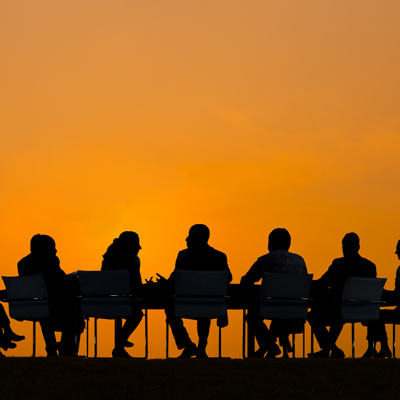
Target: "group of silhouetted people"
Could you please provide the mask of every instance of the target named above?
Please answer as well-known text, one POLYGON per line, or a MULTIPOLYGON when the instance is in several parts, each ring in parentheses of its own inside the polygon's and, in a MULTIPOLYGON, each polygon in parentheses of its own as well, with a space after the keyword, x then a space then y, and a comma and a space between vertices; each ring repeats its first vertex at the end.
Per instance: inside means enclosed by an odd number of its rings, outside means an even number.
MULTIPOLYGON (((37 234, 31 238, 31 253, 18 262, 18 275, 23 276, 37 274, 43 275, 50 299, 50 318, 39 321, 49 356, 74 356, 78 354, 79 338, 86 325, 79 306, 79 286, 77 277, 66 274, 60 267, 55 242, 50 236, 37 234), (61 342, 56 341, 55 331, 62 331, 61 342)), ((344 325, 341 314, 340 299, 346 279, 351 276, 375 278, 377 274, 375 264, 359 255, 360 244, 358 234, 348 232, 342 240, 343 257, 335 259, 320 279, 313 281, 310 296, 313 300, 307 319, 313 330, 321 350, 307 355, 313 358, 329 357, 342 359, 346 354, 335 345, 344 325)), ((186 239, 187 248, 179 252, 174 270, 167 280, 158 274, 157 282, 163 285, 171 295, 175 292, 175 270, 198 271, 229 271, 229 283, 232 277, 225 254, 211 247, 208 243, 210 232, 206 225, 197 224, 192 226, 186 239)), ((307 274, 306 264, 302 256, 289 252, 291 237, 287 229, 276 228, 268 236, 268 253, 260 257, 241 279, 240 284, 244 291, 262 279, 264 272, 283 274, 307 274)), ((272 320, 269 329, 259 313, 258 303, 254 302, 248 309, 246 320, 253 331, 259 347, 252 357, 259 358, 274 358, 283 352, 284 356, 293 351, 288 336, 293 326, 293 321, 272 320)), ((138 233, 125 231, 111 243, 103 257, 101 271, 128 269, 132 293, 140 294, 142 286, 138 253, 141 248, 138 233)), ((207 358, 206 349, 211 320, 207 318, 197 319, 198 342, 197 346, 190 338, 181 318, 175 315, 172 300, 165 308, 167 322, 170 326, 178 349, 183 350, 178 358, 207 358)), ((379 320, 367 324, 368 349, 363 357, 391 357, 384 323, 400 322, 400 309, 381 311, 379 320), (377 341, 381 343, 378 353, 375 346, 377 341)), ((144 316, 139 302, 132 300, 132 315, 126 317, 123 325, 118 334, 112 356, 118 358, 132 358, 126 350, 134 344, 128 340, 144 316)), ((9 319, 1 305, 0 310, 0 347, 5 350, 17 346, 14 342, 25 339, 11 331, 9 319)), ((395 291, 384 291, 383 297, 387 300, 398 301, 400 290, 397 284, 400 274, 400 266, 396 278, 395 291)), ((219 326, 227 326, 227 318, 218 321, 219 326)), ((395 250, 400 260, 400 240, 395 250)))

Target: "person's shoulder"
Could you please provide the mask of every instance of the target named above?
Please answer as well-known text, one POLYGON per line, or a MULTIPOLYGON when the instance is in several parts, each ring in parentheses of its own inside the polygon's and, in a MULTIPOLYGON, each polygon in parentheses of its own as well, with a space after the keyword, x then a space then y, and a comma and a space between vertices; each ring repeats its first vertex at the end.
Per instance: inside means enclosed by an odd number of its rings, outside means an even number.
POLYGON ((23 264, 29 263, 30 260, 32 255, 30 254, 28 254, 28 255, 24 257, 19 261, 18 260, 18 264, 17 262, 18 266, 21 265, 25 265, 23 264))
POLYGON ((305 264, 305 261, 303 257, 296 253, 294 253, 288 252, 289 256, 297 262, 305 264))
POLYGON ((331 266, 339 266, 346 263, 346 259, 343 257, 339 257, 341 258, 337 258, 333 260, 331 266))
POLYGON ((362 261, 364 264, 374 268, 376 268, 375 262, 374 264, 372 261, 371 261, 363 257, 361 257, 362 261))
POLYGON ((209 250, 214 254, 219 257, 224 258, 226 258, 226 254, 221 251, 218 250, 210 246, 209 245, 209 250))

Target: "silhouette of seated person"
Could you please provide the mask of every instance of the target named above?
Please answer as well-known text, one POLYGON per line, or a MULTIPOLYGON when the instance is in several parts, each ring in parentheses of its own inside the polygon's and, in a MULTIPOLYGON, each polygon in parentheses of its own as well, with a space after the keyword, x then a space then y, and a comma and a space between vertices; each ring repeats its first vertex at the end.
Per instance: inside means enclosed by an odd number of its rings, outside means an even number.
POLYGON ((18 262, 18 272, 20 276, 24 276, 36 274, 42 274, 45 282, 49 298, 50 318, 39 321, 45 342, 48 356, 55 356, 60 355, 75 356, 78 351, 75 342, 75 334, 77 337, 79 347, 79 339, 84 327, 84 321, 78 309, 76 297, 78 293, 78 283, 76 277, 67 276, 65 272, 60 268, 60 261, 56 254, 57 253, 55 241, 50 236, 38 234, 33 236, 30 243, 31 253, 18 262), (60 344, 56 343, 55 331, 62 331, 62 336, 60 344))
MULTIPOLYGON (((246 288, 261 280, 264 272, 290 274, 307 274, 307 269, 304 259, 300 256, 288 251, 291 244, 291 237, 288 231, 282 228, 276 228, 269 234, 268 243, 268 253, 258 258, 249 270, 241 279, 240 283, 247 292, 246 288)), ((259 300, 256 300, 249 310, 245 318, 253 332, 260 348, 253 355, 254 358, 263 358, 267 352, 266 358, 274 358, 282 352, 276 343, 277 338, 279 337, 280 343, 284 349, 284 354, 291 350, 288 334, 292 331, 293 321, 275 320, 271 321, 270 329, 265 325, 263 317, 260 317, 259 300)))
MULTIPOLYGON (((368 343, 368 348, 363 357, 366 358, 390 358, 392 355, 388 345, 388 341, 385 324, 400 324, 400 307, 398 306, 392 310, 381 310, 378 322, 370 324, 367 337, 368 343), (378 342, 382 344, 378 353, 374 345, 378 342)), ((399 303, 400 299, 400 266, 396 270, 395 287, 394 291, 383 290, 382 299, 386 301, 399 303)), ((400 261, 400 242, 398 240, 395 253, 400 261)))
MULTIPOLYGON (((6 350, 15 348, 16 346, 15 342, 23 340, 26 337, 18 335, 12 331, 9 318, 6 313, 2 304, 0 304, 0 348, 6 351, 6 350)), ((0 351, 0 357, 4 356, 0 351)))
MULTIPOLYGON (((137 254, 141 248, 139 241, 139 237, 137 233, 130 231, 126 231, 120 234, 119 238, 114 239, 113 243, 109 246, 106 252, 103 256, 102 266, 101 271, 120 270, 125 269, 129 271, 130 282, 132 294, 136 295, 140 294, 142 287, 142 281, 140 271, 140 260, 137 254)), ((112 352, 112 356, 116 358, 132 358, 124 347, 132 347, 134 344, 128 341, 130 336, 141 322, 143 315, 142 309, 136 300, 132 300, 132 316, 126 316, 124 326, 117 331, 116 345, 112 352)))
POLYGON ((377 274, 375 264, 359 255, 360 243, 357 233, 347 233, 342 240, 342 245, 343 257, 334 259, 327 271, 319 280, 313 281, 311 292, 311 298, 313 298, 312 308, 308 315, 308 321, 312 328, 321 350, 307 355, 312 358, 330 357, 335 358, 343 358, 345 355, 343 351, 337 347, 336 342, 344 326, 344 322, 341 316, 341 300, 343 288, 348 276, 359 277, 375 278, 377 274), (329 332, 327 326, 331 326, 329 332))
MULTIPOLYGON (((226 255, 210 246, 208 242, 210 235, 209 229, 206 225, 200 224, 196 224, 190 228, 188 237, 186 238, 187 248, 179 252, 176 260, 175 269, 171 274, 167 282, 170 292, 174 294, 175 282, 175 270, 198 271, 229 271, 229 282, 233 279, 229 269, 226 255)), ((172 302, 166 309, 167 324, 170 325, 178 350, 184 349, 178 358, 190 358, 194 356, 197 358, 208 358, 206 351, 211 321, 211 319, 203 318, 197 320, 198 346, 193 343, 189 336, 181 318, 175 316, 174 307, 172 302)), ((159 275, 158 283, 166 280, 159 275)))

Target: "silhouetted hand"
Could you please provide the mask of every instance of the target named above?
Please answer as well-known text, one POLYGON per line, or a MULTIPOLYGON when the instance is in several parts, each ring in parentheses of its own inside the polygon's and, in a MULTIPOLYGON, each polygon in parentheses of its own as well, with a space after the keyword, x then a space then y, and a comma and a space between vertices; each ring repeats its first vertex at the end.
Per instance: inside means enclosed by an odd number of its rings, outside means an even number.
POLYGON ((167 281, 167 279, 162 276, 161 275, 157 273, 156 276, 157 274, 157 283, 166 283, 167 281))

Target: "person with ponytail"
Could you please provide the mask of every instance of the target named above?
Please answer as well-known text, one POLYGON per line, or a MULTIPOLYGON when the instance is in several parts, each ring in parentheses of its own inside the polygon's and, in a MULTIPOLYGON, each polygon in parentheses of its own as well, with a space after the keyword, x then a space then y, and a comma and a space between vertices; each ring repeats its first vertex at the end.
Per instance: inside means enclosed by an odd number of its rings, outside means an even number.
MULTIPOLYGON (((140 260, 137 254, 141 248, 139 241, 139 237, 137 233, 130 231, 126 231, 121 233, 119 237, 115 239, 103 256, 102 266, 101 270, 104 271, 128 269, 129 272, 132 294, 137 295, 141 292, 142 282, 140 271, 140 260)), ((132 307, 132 315, 126 319, 124 324, 117 336, 117 342, 115 347, 112 352, 112 356, 116 358, 132 358, 124 347, 132 347, 134 344, 128 341, 129 338, 141 321, 143 313, 139 305, 133 302, 132 307)))

